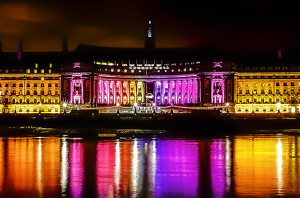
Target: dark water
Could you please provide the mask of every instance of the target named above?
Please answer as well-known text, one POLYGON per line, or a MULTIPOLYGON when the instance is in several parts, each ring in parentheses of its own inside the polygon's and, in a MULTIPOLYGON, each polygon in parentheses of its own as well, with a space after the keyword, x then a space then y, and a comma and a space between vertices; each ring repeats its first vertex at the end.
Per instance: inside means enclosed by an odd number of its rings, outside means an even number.
POLYGON ((0 138, 0 197, 7 197, 138 197, 247 197, 300 196, 299 141, 299 136, 274 134, 276 135, 248 135, 229 137, 218 139, 209 138, 193 140, 181 139, 144 139, 122 140, 88 140, 76 138, 65 138, 53 137, 41 138, 35 137, 13 138, 0 138))

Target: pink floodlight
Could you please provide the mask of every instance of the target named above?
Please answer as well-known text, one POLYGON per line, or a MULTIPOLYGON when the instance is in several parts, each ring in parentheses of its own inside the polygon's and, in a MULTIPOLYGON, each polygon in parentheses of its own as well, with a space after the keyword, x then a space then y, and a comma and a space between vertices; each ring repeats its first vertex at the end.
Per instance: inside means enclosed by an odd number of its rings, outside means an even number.
POLYGON ((222 68, 221 63, 224 63, 222 62, 212 62, 216 65, 213 66, 215 67, 213 68, 218 67, 222 68))
POLYGON ((80 62, 75 62, 73 68, 82 68, 80 66, 80 62))

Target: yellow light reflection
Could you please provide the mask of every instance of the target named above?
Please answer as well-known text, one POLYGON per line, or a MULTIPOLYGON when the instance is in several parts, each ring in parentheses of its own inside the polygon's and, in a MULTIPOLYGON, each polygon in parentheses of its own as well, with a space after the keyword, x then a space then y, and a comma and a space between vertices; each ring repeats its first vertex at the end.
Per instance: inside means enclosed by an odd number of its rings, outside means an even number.
POLYGON ((0 138, 0 194, 1 192, 3 187, 1 186, 3 186, 4 172, 4 147, 3 138, 0 138))
POLYGON ((156 141, 154 138, 150 143, 150 152, 148 156, 149 156, 149 174, 147 175, 151 176, 149 178, 149 188, 151 192, 148 193, 153 196, 154 196, 155 189, 156 183, 156 178, 155 180, 156 174, 157 164, 156 157, 157 153, 156 148, 156 141))
POLYGON ((50 137, 42 140, 43 141, 42 148, 42 176, 43 194, 51 197, 52 193, 59 192, 60 174, 61 164, 60 160, 61 154, 61 146, 60 139, 56 137, 50 137))
POLYGON ((9 138, 8 141, 8 152, 7 150, 8 155, 7 160, 8 158, 8 167, 7 174, 8 180, 10 183, 6 186, 9 186, 10 190, 17 191, 32 191, 36 189, 37 184, 35 171, 37 170, 37 161, 38 157, 37 155, 38 145, 38 141, 30 138, 29 139, 23 138, 24 139, 13 138, 9 138))
POLYGON ((69 167, 68 158, 68 150, 66 138, 62 138, 61 155, 61 176, 60 180, 61 188, 61 194, 64 196, 66 196, 67 185, 68 179, 68 165, 69 167))
POLYGON ((40 137, 38 140, 38 147, 37 164, 37 181, 38 179, 37 184, 40 198, 41 197, 43 197, 42 180, 42 143, 40 137))
POLYGON ((278 138, 278 142, 276 146, 277 148, 277 187, 279 195, 282 195, 283 180, 282 177, 282 145, 281 141, 280 136, 278 138))
POLYGON ((121 162, 120 157, 120 144, 119 140, 117 140, 116 145, 115 152, 116 150, 115 159, 115 180, 116 192, 118 192, 120 188, 120 178, 121 170, 120 163, 121 165, 120 160, 121 162))
MULTIPOLYGON (((137 197, 138 180, 138 165, 139 161, 138 156, 138 152, 137 141, 138 140, 134 139, 133 149, 132 156, 132 170, 131 177, 132 191, 132 195, 133 197, 137 197)), ((146 144, 145 145, 146 147, 146 144)))
POLYGON ((238 196, 248 196, 252 197, 263 196, 283 196, 294 190, 293 188, 292 179, 295 172, 291 172, 292 161, 290 157, 291 149, 288 148, 289 142, 289 136, 277 135, 250 135, 244 136, 236 137, 234 147, 235 150, 233 159, 235 164, 234 169, 234 176, 236 191, 238 196))

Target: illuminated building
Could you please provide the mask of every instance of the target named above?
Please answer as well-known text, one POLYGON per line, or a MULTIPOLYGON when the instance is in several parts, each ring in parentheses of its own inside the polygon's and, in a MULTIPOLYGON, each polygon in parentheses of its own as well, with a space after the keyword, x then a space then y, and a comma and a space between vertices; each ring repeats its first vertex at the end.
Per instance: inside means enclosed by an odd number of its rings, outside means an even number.
POLYGON ((300 99, 300 78, 299 80, 300 73, 292 69, 292 66, 288 72, 288 67, 281 67, 261 67, 260 68, 254 67, 255 68, 246 67, 244 72, 237 72, 235 75, 235 113, 240 113, 298 113, 300 107, 299 103, 300 99))
POLYGON ((61 91, 61 76, 60 72, 61 52, 58 53, 54 52, 23 52, 23 45, 22 41, 19 41, 19 48, 17 53, 13 52, 0 52, 0 57, 1 61, 0 68, 0 113, 13 113, 22 114, 26 113, 35 114, 50 114, 60 113, 61 91))
POLYGON ((60 113, 60 92, 61 88, 60 73, 51 73, 52 67, 51 63, 45 67, 41 67, 36 63, 33 68, 28 67, 23 69, 2 70, 0 74, 0 99, 2 102, 0 106, 0 112, 7 113, 60 113))
POLYGON ((213 46, 173 48, 156 48, 154 26, 153 21, 148 20, 144 48, 122 48, 104 47, 81 44, 71 53, 67 48, 67 38, 63 39, 62 52, 23 52, 23 43, 19 41, 19 49, 17 53, 0 52, 0 57, 2 61, 0 65, 0 113, 61 113, 61 102, 66 101, 77 108, 88 107, 96 108, 100 106, 131 106, 136 104, 143 106, 157 105, 206 106, 223 106, 227 103, 234 108, 234 113, 299 113, 300 107, 299 103, 300 69, 297 59, 297 53, 288 56, 285 51, 279 50, 271 56, 264 52, 262 58, 251 51, 245 56, 239 52, 232 56, 226 51, 213 46))

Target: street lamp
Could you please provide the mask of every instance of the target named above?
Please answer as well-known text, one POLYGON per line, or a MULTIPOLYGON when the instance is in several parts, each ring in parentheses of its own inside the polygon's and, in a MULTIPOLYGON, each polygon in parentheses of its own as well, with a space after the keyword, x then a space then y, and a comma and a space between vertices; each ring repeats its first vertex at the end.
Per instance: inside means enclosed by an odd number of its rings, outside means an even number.
POLYGON ((117 109, 117 114, 119 117, 119 104, 120 106, 119 102, 116 103, 117 109))
POLYGON ((39 115, 41 115, 41 107, 42 105, 40 101, 39 106, 39 115))
POLYGON ((137 103, 134 103, 134 115, 137 115, 136 109, 137 105, 137 103))
POLYGON ((63 105, 64 114, 66 114, 66 110, 67 104, 66 102, 63 102, 63 103, 62 107, 63 105))
POLYGON ((276 105, 278 113, 280 113, 280 109, 281 103, 278 102, 276 105))
POLYGON ((226 109, 226 114, 229 115, 229 103, 227 101, 226 105, 227 109, 226 107, 227 111, 226 109))
POLYGON ((295 113, 295 107, 291 107, 291 113, 295 113))

